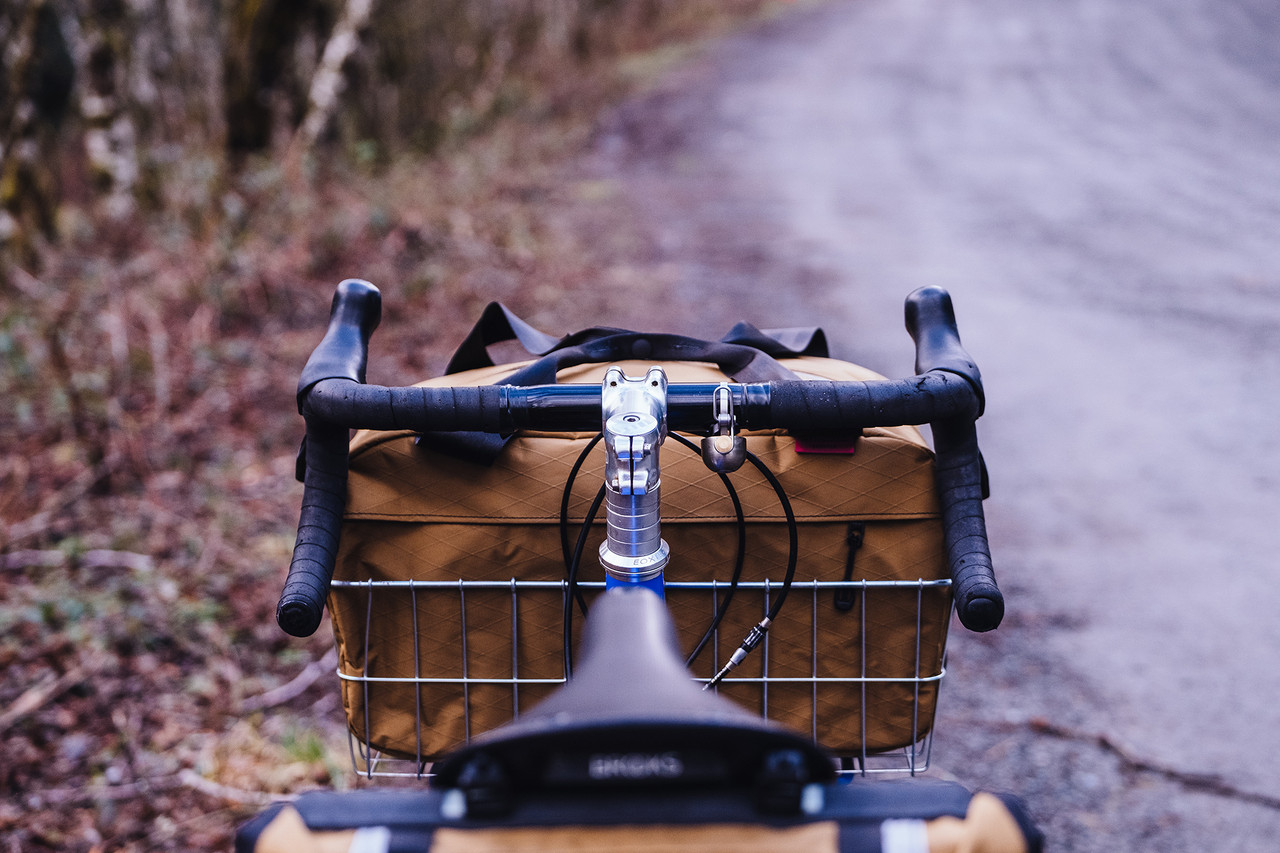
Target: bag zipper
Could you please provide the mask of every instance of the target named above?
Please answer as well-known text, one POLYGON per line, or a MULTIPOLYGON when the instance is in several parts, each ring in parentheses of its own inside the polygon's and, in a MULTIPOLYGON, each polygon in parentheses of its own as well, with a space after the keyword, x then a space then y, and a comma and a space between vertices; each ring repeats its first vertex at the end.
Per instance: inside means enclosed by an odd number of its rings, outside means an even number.
MULTIPOLYGON (((846 541, 848 549, 843 580, 845 584, 852 583, 857 553, 864 543, 866 525, 862 522, 848 522, 846 541)), ((835 589, 834 602, 836 609, 845 612, 852 610, 856 601, 856 589, 850 586, 835 589)))

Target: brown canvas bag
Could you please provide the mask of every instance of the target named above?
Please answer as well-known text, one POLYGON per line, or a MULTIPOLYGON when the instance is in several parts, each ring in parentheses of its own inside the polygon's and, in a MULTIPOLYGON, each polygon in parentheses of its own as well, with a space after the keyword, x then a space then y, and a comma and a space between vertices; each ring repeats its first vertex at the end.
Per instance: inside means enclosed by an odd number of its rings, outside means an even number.
MULTIPOLYGON (((561 581, 565 574, 558 521, 563 491, 571 466, 591 436, 523 433, 508 442, 489 466, 425 447, 412 433, 361 431, 352 439, 348 499, 329 608, 340 652, 343 703, 355 738, 383 754, 426 761, 528 709, 565 677, 562 589, 521 587, 524 581, 561 581), (448 589, 380 585, 383 581, 448 582, 448 589)), ((795 586, 763 645, 729 676, 721 693, 848 756, 915 745, 932 727, 951 607, 931 452, 916 428, 899 427, 864 430, 849 453, 799 453, 791 436, 773 432, 748 434, 747 444, 777 476, 792 502, 799 527, 800 554, 795 586), (902 581, 903 586, 847 589, 848 610, 837 607, 834 590, 805 583, 848 579, 871 582, 902 581)), ((668 588, 667 599, 687 652, 703 634, 730 577, 737 547, 736 517, 723 486, 697 456, 669 440, 662 449, 663 535, 672 548, 667 583, 719 580, 719 592, 668 588)), ((784 573, 788 548, 787 524, 772 487, 749 465, 732 475, 749 526, 743 582, 771 580, 771 589, 739 589, 721 625, 717 648, 707 647, 692 668, 696 677, 709 678, 763 614, 784 573)), ((881 378, 864 368, 828 358, 800 357, 781 362, 802 378, 861 380, 881 378)), ((574 539, 602 477, 604 453, 598 446, 579 477, 569 508, 574 539)), ((424 385, 492 385, 522 365, 503 365, 451 374, 424 385)), ((719 382, 725 377, 717 366, 693 362, 664 362, 671 382, 719 382)), ((579 580, 603 580, 594 556, 605 531, 601 520, 587 544, 579 580)), ((560 383, 600 383, 605 366, 581 365, 559 371, 560 383)), ((642 375, 652 361, 621 362, 628 375, 642 375)))

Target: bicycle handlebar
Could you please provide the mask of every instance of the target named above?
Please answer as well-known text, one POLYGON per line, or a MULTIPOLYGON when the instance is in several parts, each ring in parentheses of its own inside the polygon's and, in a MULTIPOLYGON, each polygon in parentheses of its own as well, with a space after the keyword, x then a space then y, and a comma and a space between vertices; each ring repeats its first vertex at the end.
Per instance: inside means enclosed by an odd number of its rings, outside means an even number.
POLYGON ((315 386, 330 379, 364 383, 369 341, 381 318, 381 296, 377 288, 365 280, 349 279, 339 283, 331 303, 330 321, 324 337, 310 356, 302 372, 297 390, 298 411, 304 415, 307 430, 299 460, 304 474, 304 496, 290 569, 277 608, 277 621, 281 628, 293 636, 310 636, 319 625, 336 558, 339 534, 345 503, 348 464, 346 428, 326 420, 306 415, 306 402, 315 386))
MULTIPOLYGON (((291 636, 308 636, 318 628, 336 558, 347 477, 347 429, 353 428, 510 433, 520 429, 583 431, 600 427, 601 393, 599 386, 388 387, 363 384, 369 338, 379 322, 381 301, 377 289, 365 281, 346 280, 335 293, 328 330, 304 368, 298 391, 299 410, 306 420, 304 498, 293 559, 277 610, 277 622, 291 636)), ((962 624, 971 631, 992 631, 1003 618, 1003 599, 994 578, 982 509, 982 466, 973 423, 984 407, 980 374, 960 342, 949 294, 939 287, 917 289, 906 301, 906 325, 917 345, 916 377, 862 382, 783 381, 732 386, 735 413, 742 429, 784 428, 796 433, 850 432, 866 427, 930 423, 934 429, 937 475, 954 602, 962 624)), ((672 384, 668 389, 668 420, 670 429, 705 434, 715 426, 711 402, 716 385, 672 384)))

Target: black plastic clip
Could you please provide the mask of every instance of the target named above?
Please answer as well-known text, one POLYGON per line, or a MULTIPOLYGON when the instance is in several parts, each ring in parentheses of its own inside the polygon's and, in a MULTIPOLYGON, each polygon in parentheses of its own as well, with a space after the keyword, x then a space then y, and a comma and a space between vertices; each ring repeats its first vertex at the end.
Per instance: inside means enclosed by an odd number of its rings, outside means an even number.
POLYGON ((464 794, 467 816, 479 819, 487 819, 501 817, 510 813, 513 807, 513 796, 509 777, 505 769, 498 761, 486 754, 480 753, 473 757, 460 771, 456 785, 464 794))
POLYGON ((811 780, 805 757, 797 750, 778 750, 767 755, 756 781, 756 807, 761 813, 775 815, 791 815, 800 814, 804 789, 811 780))

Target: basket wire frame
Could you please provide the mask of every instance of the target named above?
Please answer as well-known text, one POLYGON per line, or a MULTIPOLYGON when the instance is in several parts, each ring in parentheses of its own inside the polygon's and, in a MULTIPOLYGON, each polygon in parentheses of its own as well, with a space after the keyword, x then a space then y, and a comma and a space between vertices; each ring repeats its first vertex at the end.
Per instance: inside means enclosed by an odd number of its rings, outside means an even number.
MULTIPOLYGON (((423 685, 448 684, 462 687, 465 741, 472 739, 471 687, 482 684, 508 685, 512 690, 512 719, 520 715, 519 689, 523 685, 555 686, 564 683, 571 664, 565 660, 559 678, 521 676, 518 653, 520 641, 519 614, 522 591, 559 590, 565 607, 570 603, 569 584, 564 580, 458 581, 332 581, 334 591, 366 591, 365 666, 358 672, 337 671, 339 680, 360 685, 365 709, 362 733, 347 727, 352 768, 362 778, 431 778, 430 761, 386 755, 371 745, 369 686, 378 683, 414 684, 417 755, 422 756, 423 685), (498 678, 472 676, 468 667, 467 591, 503 589, 510 591, 511 676, 498 678), (368 653, 376 593, 407 590, 412 605, 414 665, 413 676, 376 676, 367 674, 368 653), (419 645, 423 635, 417 620, 418 595, 456 595, 461 619, 460 648, 461 676, 423 676, 419 645)), ((951 587, 950 579, 911 580, 793 581, 789 606, 799 605, 795 599, 807 593, 811 615, 810 673, 805 677, 769 675, 770 632, 754 654, 762 655, 760 676, 728 675, 721 684, 759 684, 761 714, 768 717, 770 687, 808 682, 811 696, 810 737, 818 743, 819 695, 824 685, 856 684, 861 691, 860 743, 867 744, 867 692, 870 685, 881 683, 908 684, 912 689, 911 744, 885 753, 864 748, 854 754, 838 756, 838 773, 843 777, 884 775, 915 775, 929 770, 934 725, 921 732, 921 688, 932 683, 940 684, 946 673, 946 630, 942 634, 942 648, 936 672, 922 672, 922 638, 925 590, 951 587), (880 589, 915 590, 915 672, 905 677, 867 677, 867 592, 880 589), (854 589, 861 617, 860 676, 819 676, 819 597, 823 591, 854 589)), ((712 617, 728 582, 712 581, 666 583, 667 591, 709 591, 712 617)), ((774 580, 738 582, 738 595, 755 591, 763 595, 764 613, 781 584, 774 580)), ((721 629, 715 630, 707 649, 716 663, 720 662, 721 629)), ((603 591, 604 582, 577 582, 582 591, 603 591)), ((736 648, 737 637, 729 637, 726 649, 736 648)))

